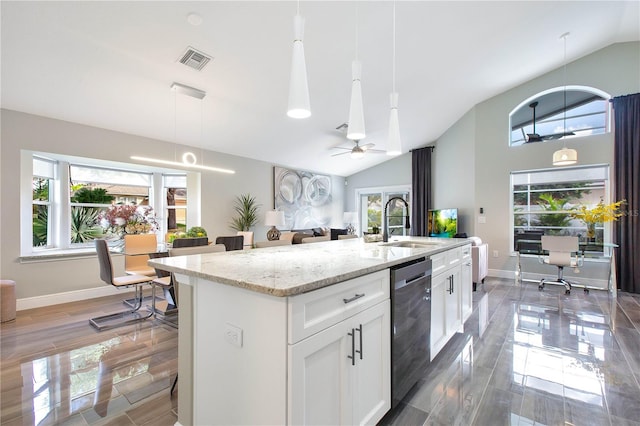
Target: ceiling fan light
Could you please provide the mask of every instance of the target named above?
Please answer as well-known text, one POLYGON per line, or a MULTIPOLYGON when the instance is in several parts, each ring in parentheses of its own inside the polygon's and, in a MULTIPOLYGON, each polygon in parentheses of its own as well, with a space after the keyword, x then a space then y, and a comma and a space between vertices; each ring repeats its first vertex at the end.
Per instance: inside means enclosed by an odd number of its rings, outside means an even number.
POLYGON ((363 149, 358 146, 357 146, 353 148, 350 155, 352 159, 361 159, 363 158, 365 153, 363 149))
POLYGON ((294 18, 294 38, 289 91, 289 97, 287 115, 293 118, 306 118, 311 115, 307 75, 303 44, 304 20, 298 13, 294 18))
POLYGON ((347 138, 351 140, 360 140, 365 138, 365 129, 362 94, 361 83, 361 62, 356 60, 352 62, 352 87, 347 134, 347 138))
POLYGON ((563 146, 563 148, 554 152, 553 157, 553 166, 563 166, 575 164, 577 163, 577 151, 574 149, 569 149, 563 146))
POLYGON ((398 92, 394 92, 390 94, 391 104, 389 124, 388 142, 387 151, 387 155, 392 156, 400 155, 402 153, 400 133, 399 125, 398 112, 398 92))

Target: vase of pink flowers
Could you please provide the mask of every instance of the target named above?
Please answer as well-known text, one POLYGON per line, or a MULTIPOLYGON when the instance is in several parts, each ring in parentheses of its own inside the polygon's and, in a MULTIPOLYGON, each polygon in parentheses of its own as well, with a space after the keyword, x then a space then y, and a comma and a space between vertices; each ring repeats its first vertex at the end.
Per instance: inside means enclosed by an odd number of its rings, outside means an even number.
POLYGON ((120 240, 126 234, 140 234, 154 232, 158 229, 158 224, 152 208, 148 206, 124 205, 113 205, 99 215, 99 223, 104 229, 106 234, 116 235, 120 240))

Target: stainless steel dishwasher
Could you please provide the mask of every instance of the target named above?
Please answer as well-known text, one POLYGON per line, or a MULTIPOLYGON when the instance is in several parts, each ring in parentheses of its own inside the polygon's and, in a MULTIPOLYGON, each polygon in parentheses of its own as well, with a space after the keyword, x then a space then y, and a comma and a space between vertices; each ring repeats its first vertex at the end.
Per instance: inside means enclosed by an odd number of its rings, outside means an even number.
POLYGON ((391 327, 392 331, 391 352, 391 382, 392 408, 397 405, 422 376, 425 368, 430 361, 431 292, 431 280, 432 264, 430 259, 422 258, 391 267, 391 327))

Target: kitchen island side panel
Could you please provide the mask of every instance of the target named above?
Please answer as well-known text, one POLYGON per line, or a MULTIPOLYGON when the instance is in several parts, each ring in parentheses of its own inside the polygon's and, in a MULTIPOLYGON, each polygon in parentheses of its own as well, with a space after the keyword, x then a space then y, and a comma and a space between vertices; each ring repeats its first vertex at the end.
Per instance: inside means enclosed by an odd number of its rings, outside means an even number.
POLYGON ((286 424, 287 390, 287 298, 271 296, 190 276, 193 289, 193 386, 195 398, 193 402, 193 420, 196 425, 211 424, 286 424))

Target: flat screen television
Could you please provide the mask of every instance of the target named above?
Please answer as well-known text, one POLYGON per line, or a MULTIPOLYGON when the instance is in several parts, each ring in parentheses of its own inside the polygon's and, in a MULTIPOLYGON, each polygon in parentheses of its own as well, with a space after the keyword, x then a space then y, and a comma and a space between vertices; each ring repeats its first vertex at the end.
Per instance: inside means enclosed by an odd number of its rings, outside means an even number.
POLYGON ((451 208, 447 209, 434 209, 428 211, 428 236, 433 237, 453 238, 458 232, 457 228, 458 214, 457 208, 451 208))

